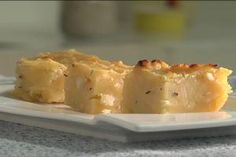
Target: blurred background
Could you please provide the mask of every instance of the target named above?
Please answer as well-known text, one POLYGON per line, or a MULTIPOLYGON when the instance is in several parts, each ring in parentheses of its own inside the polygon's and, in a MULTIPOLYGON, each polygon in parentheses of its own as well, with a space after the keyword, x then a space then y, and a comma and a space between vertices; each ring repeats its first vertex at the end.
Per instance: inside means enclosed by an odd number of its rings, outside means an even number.
POLYGON ((118 60, 122 60, 126 63, 131 64, 135 64, 137 60, 146 58, 149 59, 157 58, 165 60, 171 64, 180 63, 215 63, 232 69, 236 71, 236 64, 235 60, 236 56, 236 2, 232 1, 190 1, 165 0, 161 1, 0 1, 0 74, 14 76, 15 63, 18 58, 31 56, 43 51, 55 51, 73 48, 77 49, 82 52, 94 54, 105 59, 118 60))

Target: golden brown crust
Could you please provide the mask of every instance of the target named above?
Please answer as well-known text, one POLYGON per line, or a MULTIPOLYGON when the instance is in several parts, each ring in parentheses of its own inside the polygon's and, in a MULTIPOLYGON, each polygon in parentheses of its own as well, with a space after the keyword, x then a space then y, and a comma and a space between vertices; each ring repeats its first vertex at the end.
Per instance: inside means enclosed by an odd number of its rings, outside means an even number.
POLYGON ((160 69, 164 69, 169 68, 169 65, 165 62, 161 60, 157 59, 153 60, 147 60, 146 59, 142 60, 138 61, 138 62, 135 67, 148 68, 160 69))
POLYGON ((92 68, 104 70, 112 70, 121 74, 125 74, 132 70, 133 67, 131 66, 126 65, 121 61, 117 61, 109 62, 109 64, 104 64, 101 62, 97 62, 85 60, 80 60, 82 61, 71 63, 73 64, 68 65, 69 68, 74 68, 80 66, 82 64, 88 66, 92 68))
POLYGON ((84 54, 75 50, 72 49, 70 50, 58 52, 46 52, 42 53, 38 56, 36 58, 46 59, 49 58, 55 61, 65 65, 72 64, 70 63, 76 62, 82 60, 88 60, 96 62, 97 61, 102 62, 106 62, 102 60, 97 57, 98 56, 84 54))
POLYGON ((144 67, 146 66, 151 62, 145 59, 143 60, 141 60, 137 62, 136 66, 139 66, 144 67))
POLYGON ((181 73, 198 71, 199 70, 214 70, 219 69, 218 65, 216 64, 176 64, 171 66, 169 65, 164 61, 156 59, 154 60, 149 60, 146 59, 138 61, 135 67, 138 68, 142 68, 152 70, 161 70, 165 72, 181 73))
POLYGON ((213 68, 217 68, 218 65, 216 64, 174 64, 176 65, 172 65, 171 68, 176 69, 174 68, 178 69, 176 68, 182 69, 197 68, 204 68, 202 67, 207 68, 205 67, 213 68))
POLYGON ((174 72, 191 72, 199 70, 213 70, 218 69, 218 65, 216 64, 178 64, 171 66, 171 68, 169 70, 169 71, 174 72))

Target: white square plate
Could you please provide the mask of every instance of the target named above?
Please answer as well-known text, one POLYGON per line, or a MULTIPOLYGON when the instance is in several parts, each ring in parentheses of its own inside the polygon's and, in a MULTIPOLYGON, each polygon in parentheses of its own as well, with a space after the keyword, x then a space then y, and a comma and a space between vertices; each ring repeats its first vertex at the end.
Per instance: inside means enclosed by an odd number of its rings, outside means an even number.
POLYGON ((39 104, 22 101, 9 97, 9 91, 13 90, 13 85, 11 81, 0 82, 0 119, 2 120, 51 129, 83 135, 112 140, 126 142, 133 141, 156 140, 191 137, 215 136, 235 134, 236 128, 236 99, 232 96, 228 101, 224 108, 221 112, 211 113, 192 113, 170 114, 166 114, 162 115, 158 114, 112 114, 90 115, 72 111, 66 106, 62 104, 39 104))

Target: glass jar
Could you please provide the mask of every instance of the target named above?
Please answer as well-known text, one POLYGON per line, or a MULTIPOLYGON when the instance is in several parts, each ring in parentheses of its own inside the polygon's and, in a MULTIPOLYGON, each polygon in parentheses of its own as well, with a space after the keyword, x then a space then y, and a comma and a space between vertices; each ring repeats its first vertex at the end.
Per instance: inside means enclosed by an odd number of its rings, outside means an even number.
POLYGON ((62 15, 61 24, 63 32, 67 35, 77 37, 94 37, 104 35, 108 35, 114 33, 117 28, 118 18, 118 13, 117 9, 116 2, 112 1, 64 1, 62 5, 62 15))

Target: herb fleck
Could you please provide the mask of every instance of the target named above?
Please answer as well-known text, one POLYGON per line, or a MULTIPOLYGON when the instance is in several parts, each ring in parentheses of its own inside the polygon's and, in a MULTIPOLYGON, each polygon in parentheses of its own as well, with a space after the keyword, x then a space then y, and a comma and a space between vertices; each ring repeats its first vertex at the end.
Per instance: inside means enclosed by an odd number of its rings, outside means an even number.
POLYGON ((91 76, 94 72, 94 70, 91 70, 90 74, 91 76))
POLYGON ((91 91, 92 89, 90 86, 89 90, 91 91))
POLYGON ((151 93, 150 89, 149 91, 146 91, 145 94, 147 94, 151 93))
POLYGON ((99 95, 95 95, 93 96, 92 96, 88 99, 101 99, 101 96, 99 95))
POLYGON ((63 75, 66 77, 68 77, 68 75, 66 74, 63 75))
POLYGON ((22 79, 24 77, 21 75, 19 75, 18 78, 22 79))
POLYGON ((175 93, 174 91, 173 96, 178 96, 179 95, 176 91, 175 93))
POLYGON ((91 82, 91 79, 87 77, 86 76, 86 80, 88 83, 91 82))

